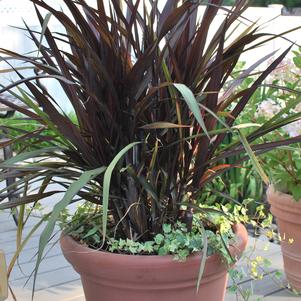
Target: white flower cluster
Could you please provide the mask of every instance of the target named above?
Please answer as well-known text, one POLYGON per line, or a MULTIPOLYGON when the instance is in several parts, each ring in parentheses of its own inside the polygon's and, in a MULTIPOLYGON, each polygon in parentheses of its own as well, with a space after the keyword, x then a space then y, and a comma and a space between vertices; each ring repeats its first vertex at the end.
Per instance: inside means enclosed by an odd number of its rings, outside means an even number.
POLYGON ((298 120, 294 122, 287 125, 282 128, 290 137, 295 137, 301 135, 301 120, 298 120))
MULTIPOLYGON (((257 110, 255 114, 255 118, 262 117, 266 118, 267 119, 271 119, 273 116, 281 111, 282 107, 280 104, 275 101, 271 99, 266 99, 260 103, 257 110)), ((281 128, 285 131, 283 132, 287 133, 290 137, 295 137, 301 135, 301 120, 298 120, 294 122, 287 125, 281 128)), ((295 108, 293 111, 296 113, 301 111, 301 103, 299 103, 295 108)))
MULTIPOLYGON (((271 84, 275 80, 280 81, 280 83, 291 82, 296 82, 296 81, 301 74, 299 73, 301 72, 300 68, 297 68, 291 59, 284 59, 277 67, 277 68, 272 71, 269 76, 267 82, 271 84)), ((290 93, 284 90, 283 93, 285 94, 290 93)), ((269 64, 271 64, 273 60, 272 58, 269 62, 269 64)))
MULTIPOLYGON (((301 120, 298 120, 294 122, 287 125, 283 127, 283 130, 291 137, 295 137, 301 135, 301 120)), ((294 112, 296 113, 301 112, 301 103, 300 103, 295 107, 294 112)))
POLYGON ((272 118, 275 114, 279 113, 281 109, 281 106, 271 99, 266 99, 260 103, 255 114, 255 118, 263 117, 267 119, 268 119, 272 118))

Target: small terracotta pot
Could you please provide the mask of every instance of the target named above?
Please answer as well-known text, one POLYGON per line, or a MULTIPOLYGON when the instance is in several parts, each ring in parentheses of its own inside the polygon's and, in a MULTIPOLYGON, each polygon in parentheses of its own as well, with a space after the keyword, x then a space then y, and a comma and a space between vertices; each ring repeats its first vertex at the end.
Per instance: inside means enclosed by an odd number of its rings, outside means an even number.
POLYGON ((293 288, 301 292, 301 201, 297 202, 294 200, 292 196, 287 194, 276 191, 273 186, 270 186, 267 191, 267 197, 268 201, 271 205, 270 211, 276 218, 281 238, 281 246, 284 264, 284 268, 288 281, 293 288))
MULTIPOLYGON (((196 291, 196 285, 201 259, 200 255, 191 256, 184 262, 179 262, 172 259, 172 256, 156 256, 122 255, 99 251, 94 251, 77 243, 69 236, 61 236, 61 247, 66 258, 73 266, 76 271, 81 275, 82 282, 84 289, 86 301, 116 301, 120 300, 125 301, 198 301, 223 301, 227 282, 227 268, 218 255, 214 255, 207 258, 204 273, 198 294, 196 291)), ((236 245, 229 247, 233 256, 238 258, 246 248, 248 235, 244 226, 239 224, 234 227, 237 238, 236 245)))

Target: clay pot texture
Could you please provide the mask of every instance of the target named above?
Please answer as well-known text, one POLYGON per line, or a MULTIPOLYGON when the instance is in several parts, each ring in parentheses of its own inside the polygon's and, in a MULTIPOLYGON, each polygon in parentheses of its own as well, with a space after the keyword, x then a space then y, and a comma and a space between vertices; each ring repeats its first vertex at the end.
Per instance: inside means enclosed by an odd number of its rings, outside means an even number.
MULTIPOLYGON (((204 273, 198 294, 196 291, 196 285, 201 259, 200 255, 195 255, 191 256, 184 262, 180 262, 173 260, 172 256, 123 255, 93 250, 79 244, 69 236, 62 236, 60 241, 62 250, 65 257, 73 266, 76 271, 80 274, 85 294, 86 301, 174 301, 223 301, 227 283, 227 268, 218 255, 214 255, 207 258, 204 273)), ((237 239, 236 245, 229 247, 233 256, 238 258, 246 247, 248 235, 244 225, 237 224, 234 228, 237 239)))
POLYGON ((284 268, 288 281, 293 288, 301 292, 301 202, 296 202, 291 195, 276 191, 273 186, 270 186, 267 191, 267 197, 268 201, 271 205, 270 211, 276 218, 281 238, 281 246, 284 264, 284 268), (288 241, 293 238, 293 241, 288 241))

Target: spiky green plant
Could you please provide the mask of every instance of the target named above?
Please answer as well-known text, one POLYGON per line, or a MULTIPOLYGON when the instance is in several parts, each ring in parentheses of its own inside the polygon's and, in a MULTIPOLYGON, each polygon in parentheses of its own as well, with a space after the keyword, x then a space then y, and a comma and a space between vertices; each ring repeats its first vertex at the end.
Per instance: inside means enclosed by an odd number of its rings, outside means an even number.
MULTIPOLYGON (((270 73, 286 55, 289 49, 280 54, 266 69, 259 73, 257 80, 245 89, 236 93, 236 88, 242 80, 262 63, 272 57, 274 53, 266 54, 226 88, 225 84, 242 54, 258 47, 274 38, 271 34, 258 33, 258 25, 249 23, 240 34, 233 37, 234 29, 248 5, 248 0, 238 0, 230 10, 221 8, 222 0, 208 0, 202 18, 197 17, 199 1, 187 1, 167 0, 162 11, 158 10, 157 1, 138 1, 97 0, 94 8, 82 0, 64 0, 65 9, 60 12, 42 0, 28 0, 34 4, 42 28, 41 33, 35 32, 25 24, 27 33, 35 44, 38 52, 24 55, 1 49, 9 65, 10 57, 25 63, 35 71, 32 77, 24 77, 19 69, 13 69, 21 79, 1 89, 0 93, 8 91, 29 106, 30 110, 0 98, 0 102, 39 122, 41 126, 34 131, 24 133, 1 146, 35 137, 34 150, 28 151, 24 150, 13 158, 1 164, 1 179, 18 176, 18 189, 24 188, 24 195, 11 203, 4 202, 0 205, 1 209, 39 202, 44 198, 61 191, 45 191, 53 183, 60 184, 68 192, 55 206, 40 240, 40 248, 37 267, 60 212, 77 196, 98 205, 102 213, 102 224, 99 229, 102 233, 104 246, 108 234, 107 225, 119 237, 147 241, 162 231, 162 224, 174 224, 180 219, 189 225, 192 211, 197 210, 197 200, 205 185, 221 173, 241 163, 218 164, 221 160, 243 153, 248 153, 258 172, 267 179, 255 156, 279 145, 300 141, 300 137, 288 140, 255 145, 253 141, 279 127, 297 119, 299 115, 284 119, 281 114, 257 128, 245 138, 242 128, 233 126, 234 121, 243 110, 252 95, 270 73), (59 81, 75 112, 79 124, 74 124, 70 118, 60 110, 57 102, 39 80, 45 78, 54 78, 59 81), (57 19, 66 30, 65 34, 53 32, 48 27, 49 16, 57 19), (219 147, 229 131, 239 137, 240 141, 223 148, 219 147), (37 181, 41 182, 40 190, 27 196, 27 187, 37 181), (224 13, 224 18, 214 31, 213 23, 218 13, 224 13), (44 18, 41 13, 42 8, 49 12, 44 18), (41 145, 45 140, 51 145, 46 148, 41 145), (59 48, 61 43, 68 47, 59 48)), ((15 185, 6 189, 11 193, 16 189, 15 185)))

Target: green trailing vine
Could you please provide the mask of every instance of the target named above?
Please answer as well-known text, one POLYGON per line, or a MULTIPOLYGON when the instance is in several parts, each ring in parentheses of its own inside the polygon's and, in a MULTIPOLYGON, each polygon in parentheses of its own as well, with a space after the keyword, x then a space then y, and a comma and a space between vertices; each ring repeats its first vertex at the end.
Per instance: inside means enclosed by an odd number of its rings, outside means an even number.
MULTIPOLYGON (((264 206, 258 206, 256 213, 252 220, 248 217, 246 206, 236 206, 229 204, 212 206, 204 205, 199 207, 201 213, 195 213, 194 216, 191 229, 188 229, 186 224, 180 221, 174 224, 164 223, 161 232, 154 235, 152 240, 143 241, 139 241, 139 237, 133 239, 117 237, 113 227, 108 226, 108 230, 105 250, 109 252, 115 253, 135 255, 172 255, 175 260, 184 261, 189 255, 201 252, 204 248, 204 236, 202 233, 202 227, 204 227, 208 246, 206 255, 220 254, 226 263, 231 264, 233 261, 227 247, 235 242, 235 236, 232 229, 232 225, 236 223, 250 223, 254 226, 261 227, 269 227, 271 220, 271 216, 266 216, 264 212, 264 206)), ((99 249, 102 243, 102 234, 101 221, 102 217, 101 208, 90 203, 85 203, 78 207, 75 213, 71 215, 66 209, 60 214, 60 224, 62 229, 80 243, 94 249, 99 249)))
MULTIPOLYGON (((144 254, 164 256, 165 255, 173 255, 175 260, 184 261, 191 254, 197 253, 202 251, 204 247, 204 242, 201 232, 200 226, 196 223, 193 226, 191 231, 188 230, 185 224, 179 222, 173 227, 169 224, 164 224, 162 233, 160 233, 155 236, 153 241, 139 242, 128 239, 128 240, 111 238, 108 243, 109 246, 108 251, 113 252, 131 254, 144 254)), ((206 230, 206 235, 208 243, 207 256, 209 256, 218 253, 230 263, 231 259, 224 245, 224 241, 228 245, 231 240, 234 240, 234 234, 230 227, 225 233, 217 235, 213 230, 206 230)))

